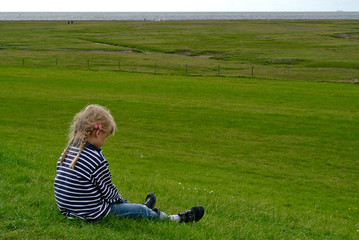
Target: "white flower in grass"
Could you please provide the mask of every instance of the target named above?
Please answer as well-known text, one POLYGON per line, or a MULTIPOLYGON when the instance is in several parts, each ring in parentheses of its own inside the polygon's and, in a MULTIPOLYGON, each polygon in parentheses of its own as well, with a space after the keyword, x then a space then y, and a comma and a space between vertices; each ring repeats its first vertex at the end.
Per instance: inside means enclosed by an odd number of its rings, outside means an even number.
POLYGON ((180 185, 181 185, 181 182, 177 183, 180 185))
POLYGON ((214 192, 212 191, 209 192, 210 194, 214 192))

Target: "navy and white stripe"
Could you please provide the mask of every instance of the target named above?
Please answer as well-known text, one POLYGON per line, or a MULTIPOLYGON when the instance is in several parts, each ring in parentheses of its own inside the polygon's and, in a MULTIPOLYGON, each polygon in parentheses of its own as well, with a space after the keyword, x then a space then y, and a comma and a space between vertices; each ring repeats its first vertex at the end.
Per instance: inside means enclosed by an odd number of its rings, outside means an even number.
POLYGON ((117 188, 113 185, 111 179, 112 177, 108 167, 108 163, 103 154, 101 149, 91 144, 87 144, 81 153, 74 169, 69 166, 79 152, 79 148, 70 146, 62 166, 60 165, 61 156, 58 162, 54 186, 56 203, 62 214, 70 218, 75 217, 88 220, 98 220, 108 215, 110 209, 109 205, 122 199, 122 196, 118 192, 117 188))

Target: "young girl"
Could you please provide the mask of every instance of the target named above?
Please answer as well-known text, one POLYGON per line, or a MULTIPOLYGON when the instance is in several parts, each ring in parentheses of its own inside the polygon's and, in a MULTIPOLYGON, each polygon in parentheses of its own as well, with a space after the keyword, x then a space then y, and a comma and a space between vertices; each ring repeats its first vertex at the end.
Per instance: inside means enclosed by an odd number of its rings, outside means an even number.
POLYGON ((132 204, 128 200, 124 200, 111 180, 111 174, 108 167, 109 165, 100 148, 104 145, 107 137, 114 135, 116 127, 115 122, 109 110, 102 106, 98 105, 89 105, 75 115, 69 131, 69 140, 68 145, 62 154, 57 164, 56 176, 54 186, 56 203, 61 213, 69 218, 75 217, 86 220, 92 221, 101 219, 107 216, 111 213, 121 218, 131 218, 164 219, 168 218, 175 221, 182 222, 187 222, 198 221, 204 216, 204 209, 200 206, 194 207, 184 212, 177 214, 168 216, 154 207, 156 199, 153 193, 147 194, 146 201, 142 204, 132 204))

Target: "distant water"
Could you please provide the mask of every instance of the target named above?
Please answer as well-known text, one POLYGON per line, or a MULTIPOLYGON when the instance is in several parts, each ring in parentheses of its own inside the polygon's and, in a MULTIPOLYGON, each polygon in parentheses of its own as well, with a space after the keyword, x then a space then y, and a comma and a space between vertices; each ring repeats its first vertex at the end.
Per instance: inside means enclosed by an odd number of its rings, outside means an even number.
POLYGON ((359 20, 359 12, 348 12, 338 11, 336 12, 0 12, 0 21, 32 21, 30 20, 38 21, 42 20, 43 21, 60 21, 64 20, 83 21, 87 20, 96 21, 108 21, 113 20, 124 21, 135 20, 162 21, 171 20, 277 20, 275 19, 304 20, 331 19, 336 20, 359 20))

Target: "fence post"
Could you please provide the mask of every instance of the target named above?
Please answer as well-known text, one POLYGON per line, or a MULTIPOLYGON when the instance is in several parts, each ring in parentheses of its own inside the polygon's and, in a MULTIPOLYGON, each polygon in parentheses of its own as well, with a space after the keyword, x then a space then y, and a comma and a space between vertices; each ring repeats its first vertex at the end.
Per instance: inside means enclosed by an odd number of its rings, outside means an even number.
POLYGON ((252 78, 254 75, 254 67, 252 65, 251 70, 252 70, 251 73, 252 78))
POLYGON ((154 69, 154 74, 156 74, 156 70, 157 66, 155 62, 154 69))
POLYGON ((288 66, 288 73, 287 77, 289 80, 290 76, 290 68, 288 66))

